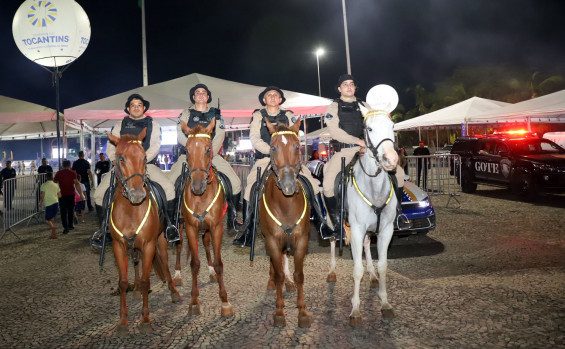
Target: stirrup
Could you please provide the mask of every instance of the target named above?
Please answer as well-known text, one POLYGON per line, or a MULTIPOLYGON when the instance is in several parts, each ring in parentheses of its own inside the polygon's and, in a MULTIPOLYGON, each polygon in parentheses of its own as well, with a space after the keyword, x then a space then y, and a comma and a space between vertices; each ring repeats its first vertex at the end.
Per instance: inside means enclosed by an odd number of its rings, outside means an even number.
POLYGON ((95 231, 90 240, 91 246, 98 248, 102 248, 103 244, 103 240, 105 237, 104 231, 102 229, 98 229, 100 230, 95 231))
POLYGON ((396 225, 399 231, 400 230, 401 231, 410 229, 411 227, 412 229, 412 224, 405 214, 398 214, 396 218, 396 225))
POLYGON ((168 242, 171 243, 175 242, 180 241, 180 235, 178 229, 173 225, 168 225, 165 231, 165 236, 168 242))
MULTIPOLYGON (((250 237, 248 240, 247 235, 248 235, 247 231, 243 231, 239 237, 234 238, 233 242, 233 246, 234 245, 241 247, 250 247, 251 245, 251 241, 250 237)), ((248 234, 251 235, 251 233, 248 234)))
POLYGON ((325 221, 320 224, 319 230, 321 238, 325 240, 333 238, 338 239, 339 239, 338 233, 337 233, 330 228, 325 221))

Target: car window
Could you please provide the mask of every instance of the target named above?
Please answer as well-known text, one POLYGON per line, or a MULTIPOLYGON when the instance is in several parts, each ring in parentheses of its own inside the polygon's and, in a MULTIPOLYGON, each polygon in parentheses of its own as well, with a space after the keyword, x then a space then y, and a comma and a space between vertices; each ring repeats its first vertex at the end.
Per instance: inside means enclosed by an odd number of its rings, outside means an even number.
POLYGON ((495 144, 494 141, 490 140, 485 140, 481 142, 480 143, 479 150, 479 154, 484 155, 494 155, 494 148, 495 144))
POLYGON ((507 145, 501 142, 497 142, 497 145, 495 151, 495 155, 500 155, 501 152, 509 152, 509 149, 507 145))
POLYGON ((514 141, 511 145, 515 152, 519 154, 535 154, 564 153, 563 149, 551 142, 546 140, 536 139, 528 139, 524 140, 518 140, 514 141))

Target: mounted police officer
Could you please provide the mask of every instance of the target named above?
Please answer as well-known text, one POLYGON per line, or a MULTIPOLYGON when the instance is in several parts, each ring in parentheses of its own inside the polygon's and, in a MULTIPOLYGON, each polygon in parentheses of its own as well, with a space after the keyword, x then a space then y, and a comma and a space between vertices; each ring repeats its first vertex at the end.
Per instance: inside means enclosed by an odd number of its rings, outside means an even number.
MULTIPOLYGON (((144 115, 150 105, 149 101, 144 100, 142 96, 138 94, 131 94, 126 101, 124 111, 129 115, 114 125, 111 132, 114 135, 119 137, 125 134, 139 135, 144 128, 146 128, 146 136, 143 141, 142 145, 146 153, 147 165, 147 174, 150 180, 159 184, 162 188, 166 197, 163 201, 166 201, 166 212, 169 217, 168 226, 166 232, 166 237, 169 242, 181 240, 178 231, 170 223, 175 208, 174 203, 175 194, 173 185, 167 177, 161 172, 160 168, 154 165, 154 161, 159 152, 160 146, 161 129, 159 124, 149 116, 144 115)), ((97 215, 101 223, 104 221, 106 207, 103 207, 104 196, 109 188, 111 176, 105 175, 94 194, 97 215)), ((91 239, 92 245, 101 248, 104 229, 106 227, 101 227, 99 231, 95 232, 91 239)), ((111 162, 115 163, 115 155, 116 147, 108 141, 107 150, 107 155, 111 162)))
POLYGON ((321 234, 324 239, 338 237, 341 223, 340 220, 340 209, 337 198, 335 196, 335 181, 341 169, 341 158, 344 157, 346 165, 349 164, 357 152, 363 154, 365 150, 364 129, 364 117, 361 110, 361 106, 368 109, 372 109, 370 105, 355 96, 356 88, 356 82, 354 77, 348 74, 344 74, 339 77, 336 89, 340 94, 340 97, 334 100, 328 107, 326 111, 325 120, 328 130, 332 138, 331 145, 336 151, 324 167, 324 177, 323 184, 324 198, 326 205, 328 216, 331 220, 326 221, 333 227, 333 232, 326 230, 322 230, 321 234))
MULTIPOLYGON (((286 101, 282 90, 275 86, 269 86, 259 94, 258 98, 261 104, 264 108, 255 110, 252 115, 252 120, 250 126, 250 136, 252 144, 255 150, 255 157, 256 161, 252 169, 247 177, 247 182, 244 195, 244 206, 243 208, 244 220, 248 217, 249 223, 244 233, 238 238, 234 239, 234 245, 238 245, 242 247, 251 245, 251 234, 254 221, 254 217, 252 217, 250 201, 252 196, 252 189, 256 183, 257 168, 261 167, 262 174, 270 162, 270 151, 271 135, 268 130, 266 124, 265 119, 269 120, 273 125, 281 124, 292 126, 296 120, 292 111, 279 107, 286 101)), ((307 179, 304 183, 310 188, 305 188, 312 192, 311 199, 316 211, 318 220, 322 225, 325 221, 321 214, 321 196, 317 182, 312 176, 306 166, 302 165, 299 174, 307 179)))
POLYGON ((241 185, 241 181, 229 164, 219 153, 222 148, 225 136, 225 128, 223 118, 219 109, 207 106, 212 100, 211 92, 205 84, 198 84, 190 89, 190 100, 194 105, 185 110, 179 115, 177 127, 177 138, 182 154, 174 164, 169 174, 171 181, 177 185, 184 185, 176 182, 182 172, 182 164, 187 162, 185 146, 188 138, 182 130, 180 120, 184 121, 191 129, 199 125, 206 128, 214 118, 215 120, 215 127, 212 136, 212 146, 214 153, 212 160, 212 164, 219 173, 220 176, 225 183, 224 189, 226 190, 225 195, 228 202, 228 227, 233 227, 237 218, 237 205, 240 201, 241 185))

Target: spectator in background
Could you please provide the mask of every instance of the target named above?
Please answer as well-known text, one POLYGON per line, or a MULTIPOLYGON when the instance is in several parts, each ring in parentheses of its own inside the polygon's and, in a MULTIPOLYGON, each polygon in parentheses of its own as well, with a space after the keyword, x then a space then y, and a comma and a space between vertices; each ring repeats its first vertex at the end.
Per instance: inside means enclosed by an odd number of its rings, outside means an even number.
MULTIPOLYGON (((422 157, 417 159, 417 185, 420 187, 421 172, 423 171, 423 184, 422 188, 427 191, 427 172, 430 161, 429 158, 422 157)), ((425 147, 425 143, 422 141, 420 141, 419 147, 415 149, 413 155, 418 156, 429 156, 430 152, 428 148, 425 147)))
POLYGON ((79 159, 74 162, 72 168, 77 174, 81 176, 82 179, 81 182, 85 186, 86 190, 86 203, 88 207, 89 211, 93 211, 93 207, 90 199, 91 183, 93 186, 93 177, 90 163, 84 159, 84 151, 79 151, 78 155, 79 159))
POLYGON ((4 204, 5 210, 12 210, 12 202, 14 194, 16 187, 16 181, 10 181, 6 182, 6 180, 16 178, 16 171, 11 165, 12 162, 9 159, 6 163, 6 167, 0 171, 0 185, 1 185, 4 197, 4 204))
POLYGON ((95 168, 95 173, 97 177, 97 185, 99 185, 101 181, 104 174, 109 172, 110 168, 110 163, 106 158, 105 154, 100 152, 99 157, 99 161, 96 163, 95 168))
MULTIPOLYGON (((45 184, 46 178, 45 180, 46 176, 43 174, 49 173, 53 173, 53 168, 49 165, 48 164, 46 158, 42 158, 41 163, 37 170, 38 174, 39 175, 37 180, 38 182, 38 187, 39 189, 44 182, 45 184)), ((39 205, 41 194, 40 188, 37 193, 36 202, 36 208, 38 212, 39 210, 39 205)))
POLYGON ((85 186, 81 181, 81 176, 77 174, 77 180, 79 181, 81 190, 82 191, 78 192, 75 191, 75 198, 74 219, 74 223, 78 223, 78 216, 81 215, 81 222, 85 224, 85 208, 86 210, 85 204, 86 190, 85 186))
POLYGON ((398 152, 399 158, 398 164, 404 169, 405 175, 408 175, 408 164, 406 151, 404 147, 401 147, 399 153, 398 152))
POLYGON ((46 158, 42 158, 42 163, 37 170, 38 174, 43 174, 49 172, 53 173, 53 168, 49 165, 48 164, 46 158))
POLYGON ((40 189, 41 195, 39 206, 45 203, 45 219, 46 223, 51 229, 51 235, 48 239, 57 239, 56 230, 54 220, 58 210, 58 201, 61 197, 61 193, 58 184, 53 181, 53 172, 47 172, 45 178, 46 176, 46 182, 42 184, 40 189))
POLYGON ((62 233, 67 234, 70 230, 74 229, 73 220, 73 214, 75 199, 75 190, 80 193, 81 191, 79 182, 77 178, 77 173, 71 169, 71 162, 65 159, 62 163, 63 169, 60 170, 55 174, 54 181, 60 185, 61 195, 59 202, 62 224, 64 229, 62 233))

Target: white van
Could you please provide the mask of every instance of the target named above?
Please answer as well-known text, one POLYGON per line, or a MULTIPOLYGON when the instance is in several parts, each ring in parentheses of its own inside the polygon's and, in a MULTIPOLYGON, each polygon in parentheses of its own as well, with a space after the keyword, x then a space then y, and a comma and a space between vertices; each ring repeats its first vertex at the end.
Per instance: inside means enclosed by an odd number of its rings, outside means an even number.
POLYGON ((565 148, 565 132, 548 132, 543 135, 543 138, 548 139, 556 143, 562 147, 565 148))

